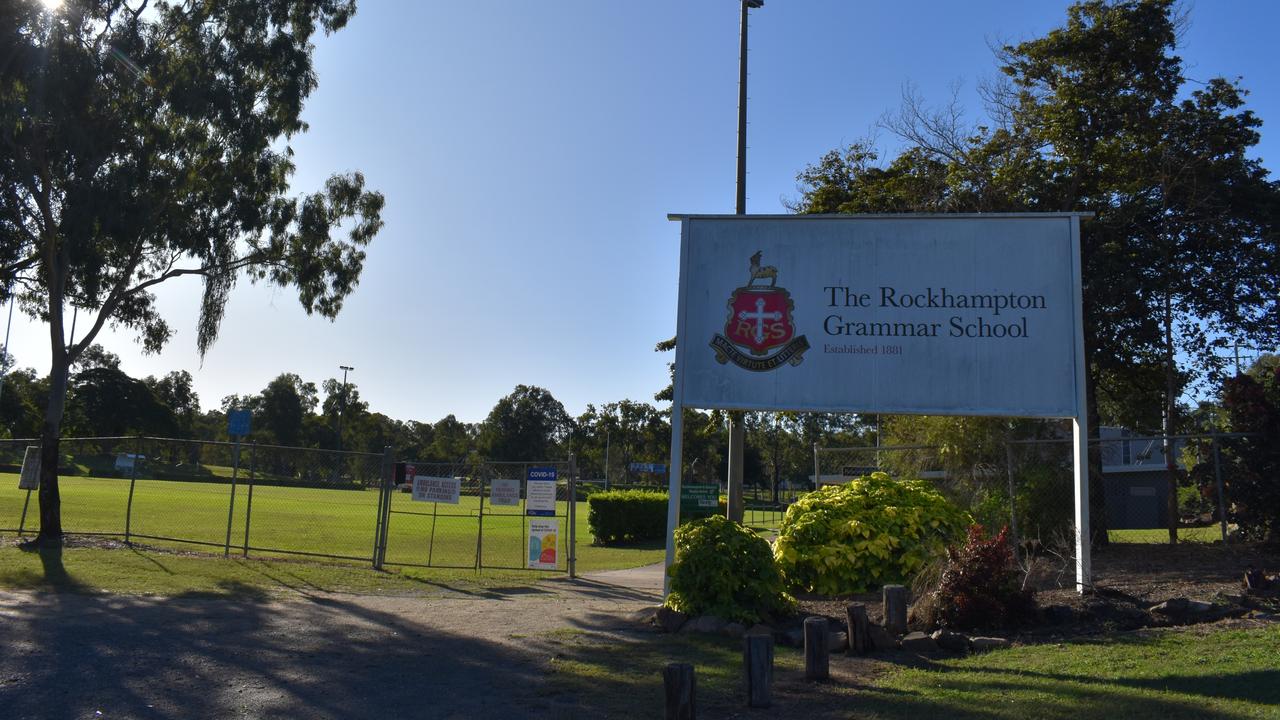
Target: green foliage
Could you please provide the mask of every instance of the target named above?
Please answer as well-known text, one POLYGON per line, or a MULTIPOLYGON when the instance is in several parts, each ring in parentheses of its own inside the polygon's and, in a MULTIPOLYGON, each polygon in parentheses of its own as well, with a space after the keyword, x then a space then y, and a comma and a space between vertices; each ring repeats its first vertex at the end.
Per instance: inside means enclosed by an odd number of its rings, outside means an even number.
POLYGON ((905 581, 932 558, 941 554, 948 543, 961 537, 970 520, 966 513, 952 505, 927 483, 920 480, 896 480, 877 472, 839 486, 827 486, 804 496, 788 508, 773 552, 790 588, 832 595, 870 591, 884 584, 905 581))
POLYGON ((782 576, 774 560, 767 541, 746 528, 717 514, 683 525, 675 532, 676 560, 670 570, 671 591, 666 603, 668 607, 693 615, 709 614, 745 623, 758 622, 765 615, 790 611, 793 601, 785 594, 782 576))
POLYGON ((1280 543, 1280 444, 1276 440, 1280 435, 1280 367, 1270 355, 1266 365, 1261 359, 1247 374, 1238 375, 1224 383, 1222 397, 1233 431, 1251 433, 1251 436, 1227 440, 1223 443, 1230 466, 1223 469, 1227 484, 1225 496, 1233 503, 1229 514, 1246 538, 1280 543))
POLYGON ((588 524, 597 544, 611 544, 660 539, 665 537, 668 497, 667 493, 636 490, 612 490, 590 494, 588 498, 588 524))

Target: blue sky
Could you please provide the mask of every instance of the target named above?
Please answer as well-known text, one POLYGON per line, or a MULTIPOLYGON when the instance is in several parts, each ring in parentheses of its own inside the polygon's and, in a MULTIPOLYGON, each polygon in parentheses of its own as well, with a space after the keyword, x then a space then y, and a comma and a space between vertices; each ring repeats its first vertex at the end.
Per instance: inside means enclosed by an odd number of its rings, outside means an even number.
MULTIPOLYGON (((491 0, 399 2, 364 0, 348 28, 317 43, 318 88, 304 111, 311 131, 295 140, 298 191, 316 190, 329 173, 359 169, 387 197, 386 226, 371 246, 361 283, 336 323, 303 314, 292 292, 240 284, 228 306, 220 340, 202 362, 194 350, 198 283, 165 283, 159 295, 177 335, 162 353, 146 357, 129 335, 104 334, 101 340, 134 376, 189 369, 206 408, 228 394, 256 392, 283 370, 320 383, 344 363, 372 408, 397 418, 433 421, 449 413, 477 422, 518 383, 545 386, 575 415, 587 406, 627 398, 648 401, 666 381, 666 357, 652 352, 655 343, 674 334, 679 230, 668 212, 729 213, 734 209, 738 4, 735 0, 550 0, 539 3, 491 0)), ((945 102, 954 84, 974 120, 982 116, 975 85, 995 73, 990 44, 1037 37, 1064 20, 1066 2, 870 2, 847 0, 769 0, 752 15, 747 211, 778 214, 795 194, 795 174, 826 151, 872 133, 878 118, 897 107, 908 83, 929 101, 945 102)), ((1243 76, 1252 109, 1266 121, 1258 154, 1274 172, 1280 155, 1280 88, 1271 43, 1280 5, 1260 0, 1187 3, 1191 21, 1180 50, 1190 79, 1243 76)), ((15 316, 11 349, 20 364, 48 371, 47 330, 15 316)), ((891 155, 896 140, 879 131, 880 146, 891 155)))

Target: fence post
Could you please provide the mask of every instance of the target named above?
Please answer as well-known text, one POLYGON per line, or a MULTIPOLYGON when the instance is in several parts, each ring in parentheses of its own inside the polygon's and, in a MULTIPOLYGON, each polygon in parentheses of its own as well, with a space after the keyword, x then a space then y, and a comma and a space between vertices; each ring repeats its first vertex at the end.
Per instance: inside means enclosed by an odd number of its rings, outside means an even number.
POLYGON ((391 446, 385 446, 383 453, 380 470, 379 507, 378 521, 375 528, 374 569, 383 570, 387 541, 392 487, 394 483, 394 455, 391 446))
POLYGON ((577 473, 576 456, 571 454, 569 461, 569 475, 567 488, 568 498, 567 510, 568 530, 568 556, 567 560, 569 576, 572 579, 576 578, 576 487, 577 473))
POLYGON ((224 558, 229 556, 230 539, 231 537, 238 470, 240 457, 240 440, 238 435, 235 440, 234 449, 233 472, 231 480, 231 491, 229 501, 228 517, 226 534, 224 546, 224 558))
MULTIPOLYGON (((816 440, 813 444, 814 476, 814 488, 816 489, 819 487, 820 477, 819 454, 818 443, 816 440)), ((775 502, 777 499, 775 496, 775 502)))
POLYGON ((663 670, 665 708, 664 717, 668 720, 696 720, 696 686, 694 666, 687 663, 669 663, 663 670))
POLYGON ((476 549, 475 568, 476 572, 480 574, 482 567, 483 539, 484 502, 485 500, 485 478, 477 478, 479 486, 479 495, 478 504, 479 508, 478 521, 478 528, 476 549))
POLYGON ((902 635, 906 633, 907 627, 907 595, 905 585, 884 585, 883 590, 883 618, 884 626, 891 634, 902 635))
POLYGON ((1013 469, 1013 457, 1012 444, 1006 440, 1006 461, 1007 475, 1010 509, 1010 531, 1014 539, 1016 549, 1021 547, 1021 538, 1018 532, 1016 517, 1016 499, 1013 469))
POLYGON ((244 539, 242 556, 247 558, 249 552, 250 530, 253 494, 256 475, 256 448, 257 444, 255 439, 251 446, 251 455, 249 473, 249 481, 247 497, 246 517, 244 539))
POLYGON ((126 512, 125 541, 126 545, 131 545, 131 512, 136 482, 137 470, 140 461, 142 440, 141 436, 137 436, 135 443, 135 451, 133 461, 131 467, 131 473, 126 512))
POLYGON ((1221 471, 1220 456, 1220 440, 1219 436, 1216 432, 1213 437, 1214 470, 1217 489, 1221 534, 1222 541, 1224 545, 1228 542, 1227 522, 1224 487, 1221 471))
POLYGON ((773 676, 774 652, 774 640, 771 634, 744 635, 744 666, 748 705, 752 708, 766 708, 771 706, 771 687, 773 676))

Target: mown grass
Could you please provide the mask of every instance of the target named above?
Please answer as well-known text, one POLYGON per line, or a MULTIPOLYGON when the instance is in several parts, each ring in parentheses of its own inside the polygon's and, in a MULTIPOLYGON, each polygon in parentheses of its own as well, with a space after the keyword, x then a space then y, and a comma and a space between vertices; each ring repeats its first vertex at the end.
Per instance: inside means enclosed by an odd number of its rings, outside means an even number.
MULTIPOLYGON (((1226 631, 1209 627, 1145 632, 1114 638, 1028 646, 932 662, 904 654, 852 660, 839 655, 831 656, 832 681, 813 684, 802 681, 803 657, 797 649, 776 647, 774 706, 765 716, 819 718, 1001 718, 1014 719, 1148 718, 1164 720, 1179 718, 1280 718, 1280 626, 1226 631)), ((624 638, 562 631, 544 639, 554 657, 546 693, 585 703, 603 716, 660 717, 662 712, 661 668, 668 662, 688 662, 695 665, 699 711, 713 717, 745 716, 740 641, 708 636, 662 635, 624 638)))
POLYGON ((859 696, 859 711, 882 718, 950 717, 955 718, 1038 718, 1070 720, 1081 718, 1280 718, 1280 626, 1253 629, 1217 630, 1207 627, 1135 633, 1113 638, 1030 646, 934 663, 924 669, 902 669, 890 674, 859 696))
POLYGON ((277 559, 248 559, 189 554, 139 546, 106 548, 69 546, 58 550, 25 551, 9 543, 0 546, 0 588, 66 592, 107 593, 168 596, 191 595, 266 598, 313 592, 339 593, 436 595, 449 593, 478 594, 497 587, 525 586, 546 578, 545 574, 520 571, 495 571, 478 574, 470 570, 411 568, 378 571, 366 567, 277 559))
MULTIPOLYGON (((136 481, 131 510, 127 513, 129 481, 125 479, 82 477, 60 478, 64 529, 71 533, 124 533, 128 514, 130 532, 147 543, 165 545, 164 537, 204 543, 207 551, 226 544, 229 514, 232 552, 244 546, 248 522, 250 555, 273 555, 274 551, 294 551, 363 559, 372 557, 378 500, 377 491, 255 486, 251 501, 246 487, 238 486, 233 506, 230 484, 144 480, 136 481)), ((526 561, 527 521, 519 508, 485 508, 482 539, 477 536, 481 524, 479 498, 464 496, 458 505, 413 502, 408 494, 392 494, 392 509, 386 559, 389 564, 427 564, 465 569, 475 567, 478 552, 487 567, 523 568, 526 561)), ((586 524, 587 503, 577 502, 577 568, 579 572, 640 566, 661 560, 663 550, 655 544, 636 547, 595 547, 586 524)), ((17 476, 0 473, 0 528, 18 528, 26 492, 17 490, 17 476)), ((568 509, 563 500, 557 509, 561 516, 559 566, 566 570, 567 524, 562 520, 568 509)), ((34 494, 23 526, 33 533, 39 526, 34 494)))
MULTIPOLYGON (((1123 543, 1150 544, 1168 544, 1168 529, 1125 529, 1123 530, 1108 530, 1110 542, 1123 543)), ((1221 541, 1221 531, 1219 525, 1200 527, 1179 527, 1178 532, 1179 542, 1203 543, 1210 544, 1221 541)))

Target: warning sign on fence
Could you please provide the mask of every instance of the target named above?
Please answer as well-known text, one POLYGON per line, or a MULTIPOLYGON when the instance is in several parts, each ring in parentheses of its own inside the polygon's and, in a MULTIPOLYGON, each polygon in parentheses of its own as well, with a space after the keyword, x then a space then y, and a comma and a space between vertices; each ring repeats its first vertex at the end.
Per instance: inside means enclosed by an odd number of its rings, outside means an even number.
POLYGON ((520 499, 520 482, 516 479, 493 479, 490 485, 490 497, 489 502, 491 506, 518 506, 520 499))
POLYGON ((460 493, 460 478, 437 477, 417 475, 413 480, 412 499, 416 501, 458 504, 460 493))
POLYGON ((556 513, 556 488, 557 472, 555 468, 541 467, 537 467, 528 469, 526 484, 526 515, 535 516, 554 517, 556 513))
POLYGON ((557 568, 558 519, 548 519, 544 520, 533 520, 529 521, 528 569, 536 569, 553 570, 557 568))

